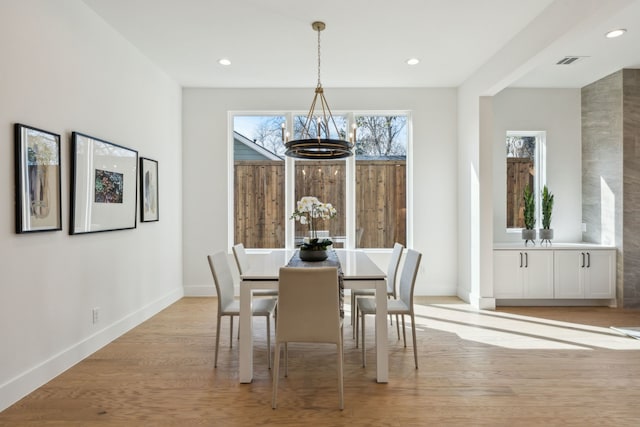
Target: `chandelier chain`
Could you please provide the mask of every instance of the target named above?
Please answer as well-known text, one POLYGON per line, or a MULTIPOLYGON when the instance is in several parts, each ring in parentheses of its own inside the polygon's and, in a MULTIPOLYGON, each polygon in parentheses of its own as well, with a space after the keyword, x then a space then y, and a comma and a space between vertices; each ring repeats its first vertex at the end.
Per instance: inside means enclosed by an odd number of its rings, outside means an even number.
POLYGON ((352 151, 355 139, 355 129, 347 142, 344 131, 341 132, 336 123, 324 95, 324 91, 321 84, 321 33, 325 28, 325 23, 320 21, 312 22, 312 28, 318 32, 317 39, 317 86, 310 108, 300 131, 296 133, 299 138, 290 140, 285 132, 285 124, 282 124, 282 138, 286 148, 285 156, 296 158, 320 160, 339 159, 346 158, 353 155, 352 151), (332 138, 331 126, 335 132, 335 138, 332 138))
POLYGON ((321 69, 321 44, 320 40, 321 34, 321 30, 319 27, 317 31, 318 35, 318 45, 317 49, 318 57, 318 79, 317 86, 320 87, 321 85, 321 73, 320 75, 321 69))

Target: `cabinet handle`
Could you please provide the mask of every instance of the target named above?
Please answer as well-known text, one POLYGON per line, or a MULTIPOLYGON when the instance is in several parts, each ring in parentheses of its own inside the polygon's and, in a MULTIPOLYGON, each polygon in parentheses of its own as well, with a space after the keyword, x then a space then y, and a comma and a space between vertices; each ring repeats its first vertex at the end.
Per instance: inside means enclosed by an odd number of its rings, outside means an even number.
POLYGON ((525 252, 525 268, 528 268, 528 253, 525 252))
POLYGON ((585 266, 585 253, 583 252, 581 252, 582 262, 581 268, 584 268, 585 266))
POLYGON ((590 254, 589 252, 585 253, 587 254, 587 268, 590 268, 590 254))
POLYGON ((518 253, 520 254, 520 268, 524 267, 523 266, 523 254, 522 252, 518 253))

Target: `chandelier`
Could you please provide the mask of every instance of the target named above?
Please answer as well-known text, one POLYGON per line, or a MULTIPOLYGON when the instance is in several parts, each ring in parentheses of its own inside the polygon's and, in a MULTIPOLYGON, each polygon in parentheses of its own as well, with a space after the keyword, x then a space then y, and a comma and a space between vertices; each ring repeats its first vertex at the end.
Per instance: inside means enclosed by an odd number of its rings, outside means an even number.
POLYGON ((348 141, 342 138, 325 97, 320 78, 320 32, 326 28, 325 23, 317 21, 312 23, 313 30, 317 31, 318 37, 317 51, 318 55, 318 79, 314 97, 302 128, 299 134, 299 139, 289 140, 284 131, 285 125, 283 124, 282 138, 286 148, 285 155, 296 158, 317 160, 330 159, 339 159, 351 156, 355 140, 355 124, 348 141), (315 112, 318 107, 318 113, 315 112))

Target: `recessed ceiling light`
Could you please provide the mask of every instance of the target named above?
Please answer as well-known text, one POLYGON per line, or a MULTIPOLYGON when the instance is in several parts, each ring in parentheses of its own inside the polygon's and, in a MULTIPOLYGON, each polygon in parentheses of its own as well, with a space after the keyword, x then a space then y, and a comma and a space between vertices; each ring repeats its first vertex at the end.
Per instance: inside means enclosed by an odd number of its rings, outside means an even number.
POLYGON ((624 29, 617 29, 608 32, 604 35, 608 38, 615 38, 623 35, 628 30, 624 29))
POLYGON ((417 58, 409 58, 411 59, 407 59, 406 62, 409 65, 416 65, 421 61, 417 58))
POLYGON ((230 60, 226 58, 221 58, 223 59, 219 59, 218 62, 220 65, 227 66, 231 65, 231 61, 230 60))

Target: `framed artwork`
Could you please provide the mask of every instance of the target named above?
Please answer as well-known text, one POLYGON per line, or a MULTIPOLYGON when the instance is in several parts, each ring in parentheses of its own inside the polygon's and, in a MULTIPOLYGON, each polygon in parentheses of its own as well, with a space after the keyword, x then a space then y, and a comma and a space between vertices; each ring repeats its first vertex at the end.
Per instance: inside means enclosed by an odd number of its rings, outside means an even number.
POLYGON ((159 220, 159 211, 158 194, 159 190, 158 183, 158 162, 148 158, 140 157, 140 177, 141 199, 141 222, 151 222, 159 220))
POLYGON ((78 234, 127 229, 136 228, 137 174, 138 155, 137 151, 73 131, 72 138, 71 208, 70 234, 78 234))
POLYGON ((16 213, 16 233, 62 230, 61 216, 61 200, 60 135, 17 123, 14 125, 15 139, 15 171, 16 193, 15 199, 16 213))

